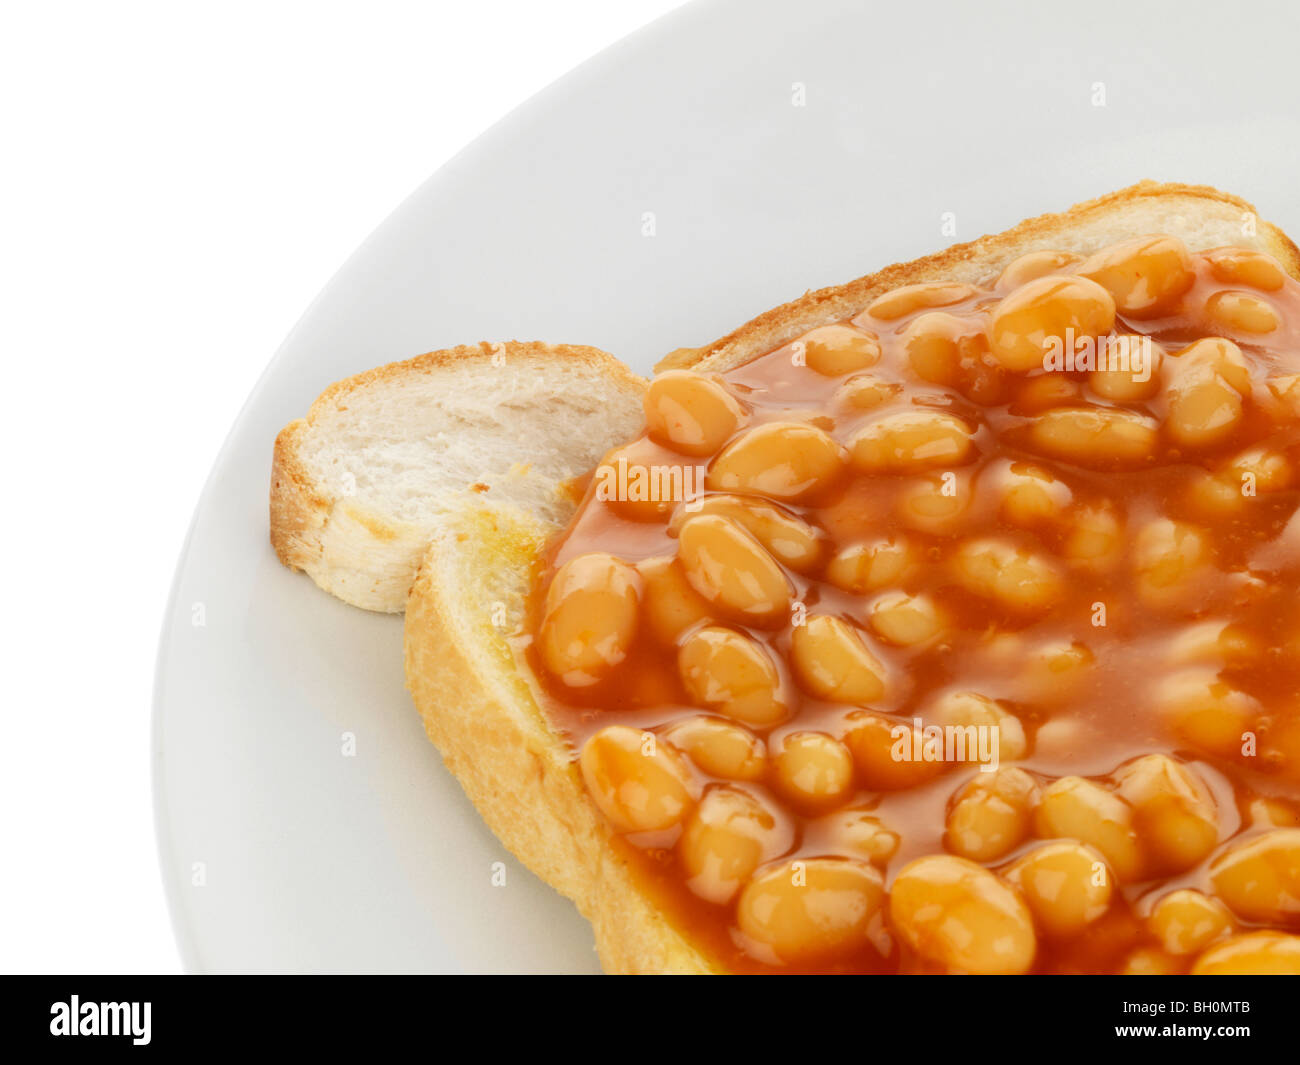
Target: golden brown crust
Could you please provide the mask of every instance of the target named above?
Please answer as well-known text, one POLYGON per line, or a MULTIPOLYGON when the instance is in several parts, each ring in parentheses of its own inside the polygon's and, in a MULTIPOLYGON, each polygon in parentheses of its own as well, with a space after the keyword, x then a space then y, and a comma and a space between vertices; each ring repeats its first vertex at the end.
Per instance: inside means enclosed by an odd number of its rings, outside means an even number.
POLYGON ((697 367, 709 371, 727 370, 776 347, 813 326, 854 316, 879 294, 902 285, 931 280, 973 281, 987 278, 1012 258, 1038 248, 1050 247, 1065 234, 1148 200, 1171 206, 1183 201, 1194 210, 1231 208, 1233 216, 1256 218, 1259 243, 1284 264, 1290 273, 1300 279, 1300 250, 1279 228, 1258 220, 1253 204, 1209 186, 1145 182, 1076 205, 1063 212, 1046 214, 1024 221, 1001 233, 985 236, 906 263, 894 264, 845 284, 808 292, 803 296, 761 314, 725 336, 703 347, 676 349, 656 365, 656 370, 697 367))
MULTIPOLYGON (((675 973, 720 971, 670 924, 641 891, 575 771, 570 747, 552 730, 506 642, 485 620, 466 620, 467 600, 482 603, 483 570, 532 574, 551 529, 524 514, 509 524, 502 513, 467 512, 463 531, 431 545, 411 592, 406 617, 406 680, 430 738, 498 838, 534 872, 571 899, 591 922, 603 966, 610 973, 675 973)), ((1148 198, 1254 213, 1247 202, 1207 187, 1143 183, 1060 213, 1031 219, 1008 231, 805 296, 767 312, 705 348, 677 350, 659 365, 721 370, 741 364, 820 322, 849 317, 882 291, 915 281, 945 279, 964 270, 973 279, 987 277, 1016 255, 1047 245, 1073 228, 1148 198)), ((1259 242, 1300 279, 1300 250, 1278 229, 1259 222, 1259 242)))
POLYGON ((410 359, 386 364, 336 382, 325 389, 313 403, 305 419, 310 423, 317 413, 353 392, 383 380, 405 376, 414 372, 426 373, 453 368, 454 364, 470 359, 489 361, 495 357, 505 359, 507 364, 518 364, 533 360, 547 361, 560 358, 586 365, 604 372, 630 387, 639 388, 643 381, 622 363, 600 349, 584 345, 510 341, 492 343, 487 341, 421 354, 410 359))
POLYGON ((279 560, 288 568, 305 571, 323 588, 347 602, 365 609, 400 612, 427 538, 419 528, 393 523, 340 496, 315 478, 302 459, 300 448, 306 434, 322 414, 345 405, 349 396, 382 381, 449 370, 469 360, 504 360, 504 366, 551 365, 558 359, 589 367, 605 376, 613 386, 641 392, 646 383, 610 354, 589 346, 510 341, 460 346, 381 366, 332 384, 315 399, 305 417, 288 424, 275 440, 270 489, 270 540, 279 560))
POLYGON ((636 887, 628 863, 612 845, 608 829, 589 800, 567 745, 552 731, 500 631, 490 623, 492 603, 472 584, 487 571, 530 573, 552 529, 527 515, 471 510, 430 550, 411 590, 405 623, 405 661, 408 686, 429 736, 483 818, 504 845, 531 870, 572 900, 592 924, 603 968, 612 973, 708 972, 709 963, 679 935, 636 887))
POLYGON ((277 436, 274 444, 270 496, 270 534, 271 542, 281 562, 292 569, 301 570, 311 564, 312 555, 320 552, 319 532, 323 528, 331 503, 317 491, 298 456, 298 442, 308 423, 305 419, 297 419, 285 427, 277 436))

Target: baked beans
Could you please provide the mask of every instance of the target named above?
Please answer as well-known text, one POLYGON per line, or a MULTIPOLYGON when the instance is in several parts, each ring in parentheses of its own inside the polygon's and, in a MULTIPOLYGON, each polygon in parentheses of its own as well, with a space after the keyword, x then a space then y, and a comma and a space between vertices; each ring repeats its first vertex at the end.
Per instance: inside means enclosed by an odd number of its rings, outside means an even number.
POLYGON ((604 463, 698 474, 683 498, 611 498, 593 482, 570 528, 549 546, 516 647, 529 663, 546 717, 573 742, 581 784, 646 890, 689 940, 725 968, 750 972, 1255 973, 1300 971, 1300 429, 1300 283, 1256 248, 1193 249, 1173 237, 1144 234, 1085 254, 1046 248, 1022 254, 982 284, 936 281, 880 292, 849 318, 826 322, 722 374, 673 370, 652 381, 645 400, 647 434, 614 450, 604 463))

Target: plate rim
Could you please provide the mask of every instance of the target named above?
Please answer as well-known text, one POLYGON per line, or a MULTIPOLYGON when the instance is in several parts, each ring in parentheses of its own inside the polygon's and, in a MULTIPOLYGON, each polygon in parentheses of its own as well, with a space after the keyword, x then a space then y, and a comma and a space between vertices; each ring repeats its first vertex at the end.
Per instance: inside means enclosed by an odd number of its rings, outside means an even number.
POLYGON ((199 522, 219 473, 227 465, 235 440, 247 424, 249 412, 263 392, 268 381, 302 327, 320 305, 330 298, 353 266, 411 205, 424 199, 441 176, 461 164, 483 144, 508 127, 526 119, 526 112, 581 82, 604 59, 663 32, 675 32, 677 24, 699 16, 704 11, 727 4, 727 0, 689 0, 633 30, 590 55, 518 103, 459 148, 398 201, 341 262, 295 320, 262 369, 236 413, 212 461, 195 503, 175 562, 155 648, 150 703, 150 789, 155 850, 172 934, 184 972, 204 974, 196 922, 183 903, 184 889, 173 841, 163 769, 166 757, 163 738, 165 709, 163 696, 168 652, 174 638, 174 621, 181 589, 199 522))

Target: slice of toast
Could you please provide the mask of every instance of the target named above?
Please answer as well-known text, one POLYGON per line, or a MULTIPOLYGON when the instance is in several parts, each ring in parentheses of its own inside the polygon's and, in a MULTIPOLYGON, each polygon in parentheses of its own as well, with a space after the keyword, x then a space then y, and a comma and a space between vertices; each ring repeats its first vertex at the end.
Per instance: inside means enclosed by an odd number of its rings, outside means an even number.
POLYGON ((405 634, 406 676, 428 734, 492 830, 530 869, 575 902, 594 927, 602 964, 608 972, 705 972, 712 968, 638 889, 629 866, 612 845, 599 814, 588 799, 566 743, 552 731, 533 694, 531 678, 517 668, 507 636, 519 624, 537 562, 547 540, 559 526, 537 515, 507 507, 491 509, 468 507, 440 529, 428 551, 408 601, 405 634))
POLYGON ((275 440, 270 498, 271 542, 284 565, 307 572, 320 587, 350 604, 376 611, 401 612, 434 527, 470 495, 486 507, 515 506, 553 524, 566 520, 576 503, 568 482, 592 468, 605 451, 639 431, 645 382, 608 353, 590 347, 511 342, 463 346, 384 366, 334 384, 313 403, 306 417, 290 423, 275 440))
MULTIPOLYGON (((548 538, 560 528, 552 516, 524 508, 501 507, 491 511, 470 504, 448 518, 430 546, 408 601, 405 630, 407 682, 430 737, 484 818, 504 844, 531 869, 571 899, 591 922, 602 963, 609 973, 688 973, 722 971, 725 966, 693 945, 644 891, 633 867, 586 794, 570 745, 552 728, 535 694, 535 682, 512 648, 510 634, 520 629, 528 593, 548 538)), ((1029 220, 1005 232, 805 296, 760 316, 709 346, 677 351, 660 365, 720 371, 740 365, 817 326, 853 316, 881 292, 918 281, 984 281, 1024 252, 1047 248, 1087 252, 1124 238, 1158 232, 1181 237, 1194 251, 1224 245, 1255 247, 1272 255, 1300 278, 1300 251, 1279 229, 1258 220, 1250 204, 1211 188, 1145 183, 1058 213, 1029 220)))

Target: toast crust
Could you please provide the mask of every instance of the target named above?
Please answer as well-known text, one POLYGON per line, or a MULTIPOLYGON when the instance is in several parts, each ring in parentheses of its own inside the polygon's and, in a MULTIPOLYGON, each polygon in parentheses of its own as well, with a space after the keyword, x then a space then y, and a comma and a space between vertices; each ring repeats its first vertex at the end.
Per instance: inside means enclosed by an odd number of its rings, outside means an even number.
MULTIPOLYGON (((569 898, 591 922, 601 962, 609 973, 696 973, 726 971, 689 942, 646 897, 585 790, 567 742, 552 729, 531 687, 532 680, 499 631, 465 615, 486 567, 511 567, 515 573, 534 573, 553 528, 530 517, 469 510, 429 548, 407 604, 405 635, 407 683, 431 740, 497 837, 531 870, 569 898)), ((1154 202, 1174 217, 1180 209, 1220 214, 1219 224, 1255 211, 1246 201, 1207 187, 1145 182, 1061 212, 1028 220, 1007 231, 804 296, 765 313, 708 346, 676 351, 658 366, 718 371, 738 366, 817 325, 853 316, 877 295, 896 286, 930 280, 984 280, 1023 252, 1060 245, 1070 232, 1093 228, 1092 249, 1120 237, 1103 235, 1099 223, 1134 206, 1154 202)), ((1300 279, 1300 251, 1279 229, 1260 221, 1253 243, 1277 257, 1292 275, 1300 279)), ((522 617, 521 602, 508 614, 513 621, 522 617)), ((1146 225, 1136 236, 1159 228, 1146 225)))
MULTIPOLYGON (((539 876, 569 898, 592 924, 602 966, 609 973, 681 972, 706 974, 714 967, 679 934, 636 886, 631 865, 615 845, 604 822, 588 798, 568 745, 553 732, 501 629, 492 626, 490 596, 467 596, 462 574, 467 569, 482 578, 493 571, 531 574, 553 528, 522 511, 468 510, 431 545, 409 596, 404 645, 407 684, 431 741, 497 838, 539 876)), ((523 602, 515 602, 510 616, 518 616, 523 602)))
POLYGON ((353 605, 380 612, 401 612, 430 536, 427 529, 412 523, 394 522, 327 487, 312 475, 301 455, 305 435, 322 413, 346 404, 348 397, 381 381, 451 370, 470 361, 504 360, 507 367, 544 366, 559 359, 579 363, 603 374, 614 386, 641 394, 646 382, 611 355, 593 347, 512 341, 499 344, 483 343, 430 352, 405 361, 384 365, 338 382, 326 388, 312 404, 305 417, 292 422, 279 433, 274 444, 270 493, 270 540, 279 560, 288 568, 304 571, 324 590, 353 605))
MULTIPOLYGON (((676 349, 655 366, 657 372, 672 368, 696 368, 708 372, 732 369, 818 325, 853 317, 877 296, 899 286, 930 280, 976 282, 988 279, 1012 259, 1037 249, 1070 247, 1072 233, 1083 233, 1109 218, 1150 207, 1177 223, 1180 207, 1205 215, 1208 211, 1244 226, 1249 218, 1257 231, 1252 241, 1279 260, 1291 275, 1300 278, 1300 249, 1280 229, 1259 219, 1255 207, 1245 200, 1209 186, 1146 181, 1076 205, 1065 211, 1030 218, 1003 232, 982 237, 909 262, 894 264, 845 284, 807 292, 803 296, 761 314, 725 336, 703 347, 676 349)), ((1149 227, 1126 235, 1137 236, 1159 231, 1158 225, 1143 221, 1149 227)))

